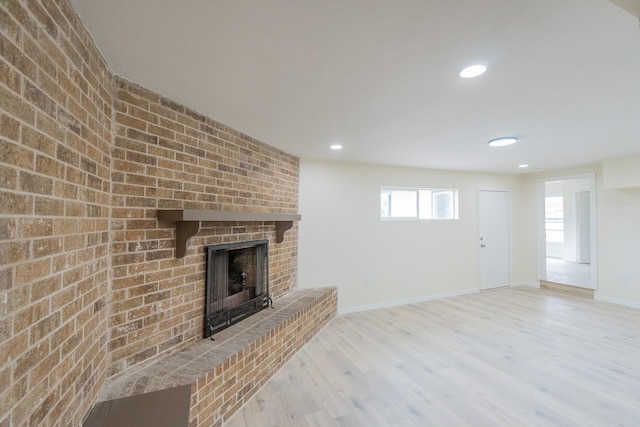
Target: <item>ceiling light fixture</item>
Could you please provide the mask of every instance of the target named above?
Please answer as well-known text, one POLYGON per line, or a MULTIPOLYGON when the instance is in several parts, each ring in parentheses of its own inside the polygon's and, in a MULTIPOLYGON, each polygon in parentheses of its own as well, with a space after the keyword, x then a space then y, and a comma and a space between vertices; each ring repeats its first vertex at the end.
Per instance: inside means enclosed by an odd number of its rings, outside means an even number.
POLYGON ((491 140, 488 142, 489 146, 496 147, 498 147, 510 145, 515 143, 518 141, 518 137, 499 137, 501 138, 496 138, 491 140))
POLYGON ((459 72, 460 77, 465 78, 471 78, 476 77, 482 74, 486 71, 486 66, 480 64, 477 64, 466 67, 459 72))
POLYGON ((530 166, 527 164, 522 164, 517 167, 521 168, 527 168, 530 166))
POLYGON ((332 144, 330 147, 331 150, 336 150, 334 151, 340 150, 344 147, 340 144, 332 144))

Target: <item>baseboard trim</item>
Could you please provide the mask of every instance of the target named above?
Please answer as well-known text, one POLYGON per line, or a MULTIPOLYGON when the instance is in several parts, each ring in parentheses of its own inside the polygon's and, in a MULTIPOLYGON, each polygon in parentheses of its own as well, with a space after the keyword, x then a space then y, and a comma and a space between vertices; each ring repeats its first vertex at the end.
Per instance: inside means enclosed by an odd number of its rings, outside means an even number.
POLYGON ((398 300, 366 305, 347 307, 338 309, 338 314, 347 314, 372 310, 393 307, 428 301, 476 293, 479 291, 476 287, 472 289, 469 289, 438 294, 412 298, 398 300))
POLYGON ((595 295, 595 300, 598 301, 610 303, 628 307, 640 309, 640 302, 630 301, 601 295, 597 293, 595 295))

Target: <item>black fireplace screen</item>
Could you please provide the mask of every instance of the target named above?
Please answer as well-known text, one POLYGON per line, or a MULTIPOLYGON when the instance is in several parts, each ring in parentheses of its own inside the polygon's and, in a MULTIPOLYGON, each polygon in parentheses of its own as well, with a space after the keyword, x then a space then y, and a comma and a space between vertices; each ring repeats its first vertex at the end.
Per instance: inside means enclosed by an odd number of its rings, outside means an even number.
POLYGON ((210 337, 215 333, 247 317, 268 306, 270 302, 268 280, 268 240, 253 241, 218 245, 207 247, 207 259, 204 328, 204 337, 210 337))

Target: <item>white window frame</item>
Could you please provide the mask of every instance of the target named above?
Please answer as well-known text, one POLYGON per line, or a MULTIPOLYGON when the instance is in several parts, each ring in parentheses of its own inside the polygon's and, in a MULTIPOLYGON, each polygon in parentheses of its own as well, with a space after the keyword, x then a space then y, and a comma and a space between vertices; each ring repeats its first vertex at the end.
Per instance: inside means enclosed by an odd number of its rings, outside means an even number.
POLYGON ((449 188, 411 188, 382 186, 380 190, 381 203, 380 206, 380 218, 384 221, 423 220, 435 220, 440 221, 455 220, 459 220, 458 209, 458 190, 449 188), (404 192, 415 192, 415 198, 416 202, 415 211, 415 215, 407 216, 392 216, 391 196, 393 191, 404 192), (451 193, 453 197, 451 201, 451 217, 439 218, 434 214, 438 203, 434 203, 436 197, 444 193, 451 193), (385 193, 389 193, 388 205, 389 216, 385 216, 385 210, 382 204, 383 197, 385 193), (428 215, 420 211, 421 204, 429 206, 431 210, 428 215), (421 203, 421 198, 428 192, 430 195, 430 203, 421 203))

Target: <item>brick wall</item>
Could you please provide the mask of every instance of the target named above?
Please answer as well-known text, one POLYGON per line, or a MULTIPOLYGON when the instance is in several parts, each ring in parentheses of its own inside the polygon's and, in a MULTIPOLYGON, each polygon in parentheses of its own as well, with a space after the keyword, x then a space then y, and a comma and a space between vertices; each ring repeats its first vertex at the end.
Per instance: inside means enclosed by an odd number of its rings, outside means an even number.
POLYGON ((112 133, 112 77, 74 12, 65 1, 27 1, 9 0, 0 2, 0 426, 79 425, 105 382, 107 366, 107 316, 110 174, 112 133))
POLYGON ((157 209, 170 208, 214 209, 282 213, 297 213, 298 160, 160 96, 113 76, 67 0, 4 0, 0 2, 0 427, 46 425, 79 426, 108 378, 200 339, 204 280, 204 246, 224 242, 261 239, 270 239, 270 283, 275 298, 294 288, 297 251, 297 226, 286 233, 284 243, 274 244, 274 223, 204 223, 202 231, 192 239, 186 258, 174 259, 174 224, 156 221, 157 209))
POLYGON ((270 291, 276 298, 294 288, 297 259, 297 226, 286 233, 284 243, 275 243, 275 224, 258 222, 222 223, 207 222, 192 240, 185 258, 175 259, 175 223, 156 221, 157 209, 200 209, 278 213, 297 213, 298 159, 127 81, 116 79, 115 110, 116 129, 113 153, 112 241, 113 287, 109 325, 110 375, 116 375, 138 364, 175 350, 201 337, 204 306, 205 246, 229 242, 270 239, 269 255, 270 291))

